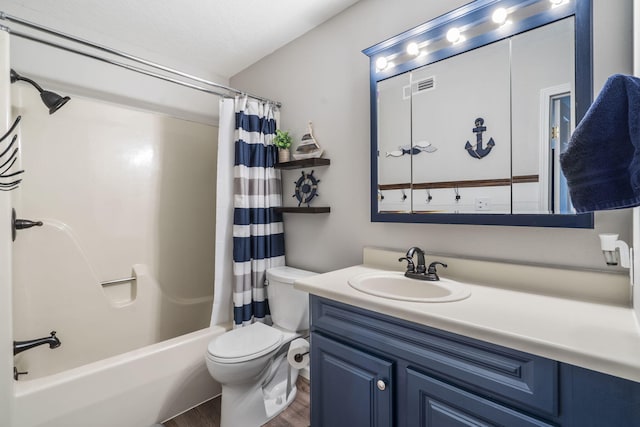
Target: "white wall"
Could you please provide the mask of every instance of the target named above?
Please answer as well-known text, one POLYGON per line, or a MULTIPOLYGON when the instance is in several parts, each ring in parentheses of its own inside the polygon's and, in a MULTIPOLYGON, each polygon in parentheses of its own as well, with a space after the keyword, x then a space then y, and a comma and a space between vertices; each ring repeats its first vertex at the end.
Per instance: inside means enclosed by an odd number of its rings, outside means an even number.
MULTIPOLYGON (((459 225, 370 223, 370 191, 369 145, 370 141, 368 59, 361 50, 464 4, 468 0, 438 1, 403 0, 391 2, 384 0, 362 0, 344 12, 230 79, 233 86, 282 101, 282 127, 291 130, 296 137, 301 137, 309 120, 314 122, 314 133, 332 163, 329 167, 315 168, 320 179, 318 205, 331 205, 332 213, 317 215, 285 214, 287 259, 289 264, 319 271, 324 271, 361 263, 363 246, 370 245, 402 249, 416 244, 426 251, 582 267, 605 268, 596 234, 606 231, 620 233, 627 241, 630 236, 630 211, 620 211, 597 213, 595 230, 459 225)), ((594 0, 594 89, 599 90, 610 73, 631 71, 631 0, 615 2, 594 0)), ((299 172, 284 172, 285 200, 293 193, 293 183, 299 172)))

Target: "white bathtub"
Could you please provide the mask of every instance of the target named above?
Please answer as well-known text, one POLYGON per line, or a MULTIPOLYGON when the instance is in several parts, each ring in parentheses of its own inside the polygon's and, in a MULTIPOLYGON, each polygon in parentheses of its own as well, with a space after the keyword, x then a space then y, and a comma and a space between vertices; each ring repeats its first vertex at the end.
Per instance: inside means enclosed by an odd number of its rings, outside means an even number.
POLYGON ((214 326, 63 372, 31 380, 21 380, 15 383, 14 417, 13 427, 147 427, 157 422, 163 422, 219 394, 222 389, 209 375, 204 358, 208 342, 215 336, 225 332, 226 327, 214 326))

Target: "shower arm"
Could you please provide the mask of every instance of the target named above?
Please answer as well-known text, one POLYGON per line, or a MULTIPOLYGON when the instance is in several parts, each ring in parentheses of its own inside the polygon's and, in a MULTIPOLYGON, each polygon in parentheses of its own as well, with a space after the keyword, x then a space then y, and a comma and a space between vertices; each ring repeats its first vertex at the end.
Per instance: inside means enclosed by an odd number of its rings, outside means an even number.
POLYGON ((24 81, 30 84, 35 87, 38 91, 40 94, 44 91, 42 87, 34 81, 31 79, 19 75, 12 69, 10 73, 11 84, 17 81, 24 81))

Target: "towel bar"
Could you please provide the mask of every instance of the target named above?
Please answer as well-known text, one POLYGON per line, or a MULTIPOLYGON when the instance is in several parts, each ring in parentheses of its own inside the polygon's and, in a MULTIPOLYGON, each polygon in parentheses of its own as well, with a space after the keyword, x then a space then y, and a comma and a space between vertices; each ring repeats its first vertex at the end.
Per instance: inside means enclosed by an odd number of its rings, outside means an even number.
POLYGON ((137 277, 133 276, 131 277, 101 282, 101 286, 106 286, 123 283, 135 281, 137 277))

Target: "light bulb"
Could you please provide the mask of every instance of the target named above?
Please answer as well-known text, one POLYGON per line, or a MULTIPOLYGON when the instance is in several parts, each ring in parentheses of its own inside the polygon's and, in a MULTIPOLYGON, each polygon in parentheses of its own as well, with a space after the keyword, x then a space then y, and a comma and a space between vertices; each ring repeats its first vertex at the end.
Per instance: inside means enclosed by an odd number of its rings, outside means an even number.
POLYGON ((420 50, 418 45, 416 42, 412 42, 408 44, 406 50, 409 55, 417 56, 420 54, 420 50))
POLYGON ((454 27, 454 28, 449 29, 446 35, 447 40, 452 43, 454 43, 460 40, 461 34, 459 29, 454 27))
POLYGON ((500 25, 504 24, 506 22, 508 14, 506 9, 504 8, 498 8, 493 12, 492 17, 493 22, 500 25))
POLYGON ((386 58, 384 57, 379 57, 376 61, 376 66, 377 70, 383 70, 388 67, 388 62, 386 58))

